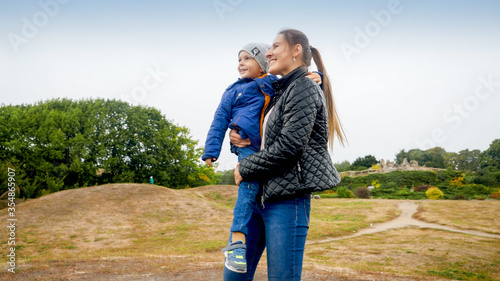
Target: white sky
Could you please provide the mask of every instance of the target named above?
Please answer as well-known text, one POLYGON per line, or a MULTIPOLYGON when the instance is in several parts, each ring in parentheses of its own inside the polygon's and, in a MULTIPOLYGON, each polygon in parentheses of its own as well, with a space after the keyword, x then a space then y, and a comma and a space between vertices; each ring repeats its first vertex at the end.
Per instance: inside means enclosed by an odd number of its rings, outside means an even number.
MULTIPOLYGON (((238 50, 247 43, 257 41, 271 43, 278 31, 289 27, 299 29, 308 35, 311 44, 319 49, 333 83, 334 96, 349 142, 349 146, 334 145, 333 161, 353 160, 371 153, 378 159, 393 159, 401 149, 426 148, 437 145, 455 153, 466 148, 485 150, 494 139, 499 138, 500 104, 500 4, 495 1, 400 1, 316 1, 313 7, 301 1, 270 1, 219 0, 213 1, 95 1, 42 0, 38 1, 0 1, 0 104, 20 104, 55 98, 116 98, 158 108, 170 121, 190 129, 192 137, 203 145, 214 113, 224 89, 238 78, 236 68, 238 50), (341 48, 347 44, 358 49, 349 57, 341 48), (493 82, 486 88, 480 77, 493 82), (359 40, 359 29, 369 40, 359 40), (140 88, 148 88, 138 97, 140 88), (150 72, 159 72, 155 79, 150 72), (217 12, 216 6, 226 10, 217 12)), ((230 154, 226 140, 220 160, 219 170, 233 169, 237 161, 235 156, 230 154)))

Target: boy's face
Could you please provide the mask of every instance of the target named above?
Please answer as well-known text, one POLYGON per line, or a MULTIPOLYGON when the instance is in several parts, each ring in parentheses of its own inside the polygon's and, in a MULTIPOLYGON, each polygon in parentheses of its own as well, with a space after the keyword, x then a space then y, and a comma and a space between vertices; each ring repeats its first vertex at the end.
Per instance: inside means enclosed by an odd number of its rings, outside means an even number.
POLYGON ((239 54, 238 61, 238 72, 240 73, 240 77, 243 78, 256 78, 262 75, 263 73, 260 66, 257 62, 249 53, 245 51, 241 51, 239 54))

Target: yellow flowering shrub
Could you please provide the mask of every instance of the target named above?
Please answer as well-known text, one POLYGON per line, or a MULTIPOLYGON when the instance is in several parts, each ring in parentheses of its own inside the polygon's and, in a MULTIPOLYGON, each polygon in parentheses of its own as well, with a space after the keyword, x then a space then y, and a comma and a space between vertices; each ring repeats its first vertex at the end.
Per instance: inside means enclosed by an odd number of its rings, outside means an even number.
POLYGON ((442 199, 443 199, 444 194, 443 193, 439 188, 435 187, 429 187, 425 193, 427 197, 427 198, 435 200, 442 199))

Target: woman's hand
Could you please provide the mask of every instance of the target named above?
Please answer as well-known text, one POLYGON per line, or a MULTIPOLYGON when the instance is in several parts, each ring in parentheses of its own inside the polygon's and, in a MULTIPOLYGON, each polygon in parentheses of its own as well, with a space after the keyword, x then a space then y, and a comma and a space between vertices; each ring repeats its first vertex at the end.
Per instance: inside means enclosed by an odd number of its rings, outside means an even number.
POLYGON ((240 186, 239 185, 243 180, 243 179, 239 172, 239 163, 238 163, 234 171, 234 174, 236 185, 240 186))
POLYGON ((242 148, 247 146, 251 144, 251 141, 248 139, 242 139, 240 135, 238 134, 238 130, 234 129, 233 128, 230 132, 230 140, 232 144, 239 148, 242 148))
POLYGON ((311 79, 317 83, 319 84, 317 85, 321 85, 322 81, 321 77, 318 73, 314 72, 315 73, 311 72, 307 72, 309 73, 306 77, 311 79))

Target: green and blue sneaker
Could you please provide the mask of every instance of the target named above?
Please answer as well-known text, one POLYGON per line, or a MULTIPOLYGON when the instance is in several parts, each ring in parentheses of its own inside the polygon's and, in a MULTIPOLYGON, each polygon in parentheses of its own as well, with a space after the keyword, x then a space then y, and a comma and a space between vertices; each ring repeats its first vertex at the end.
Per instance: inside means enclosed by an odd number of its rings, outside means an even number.
POLYGON ((234 272, 241 273, 247 273, 246 250, 246 245, 240 240, 230 244, 230 245, 222 250, 225 255, 225 267, 230 270, 234 272))

